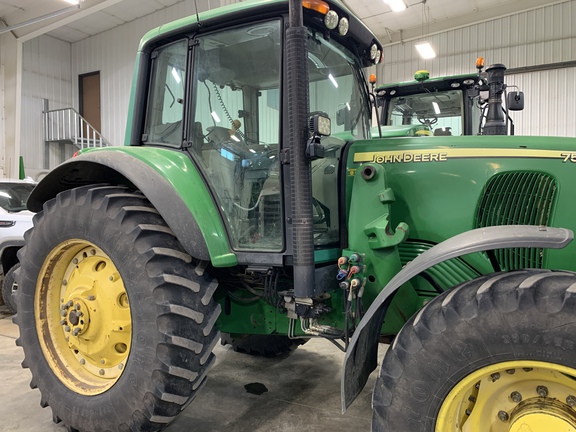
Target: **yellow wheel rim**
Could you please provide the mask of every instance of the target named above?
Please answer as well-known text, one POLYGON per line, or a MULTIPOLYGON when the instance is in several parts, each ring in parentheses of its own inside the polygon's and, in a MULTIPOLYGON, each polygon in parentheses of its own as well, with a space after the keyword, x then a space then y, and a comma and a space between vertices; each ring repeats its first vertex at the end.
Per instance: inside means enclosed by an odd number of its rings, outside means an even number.
POLYGON ((42 266, 37 282, 35 298, 35 317, 39 341, 49 366, 64 385, 79 394, 94 395, 102 393, 114 385, 123 372, 130 350, 132 327, 128 297, 120 274, 110 258, 100 249, 87 241, 72 239, 62 243, 52 250, 42 266))
POLYGON ((576 432, 576 370, 547 362, 527 361, 512 361, 500 363, 477 370, 456 384, 444 401, 438 415, 435 432, 548 432, 553 431, 576 432))

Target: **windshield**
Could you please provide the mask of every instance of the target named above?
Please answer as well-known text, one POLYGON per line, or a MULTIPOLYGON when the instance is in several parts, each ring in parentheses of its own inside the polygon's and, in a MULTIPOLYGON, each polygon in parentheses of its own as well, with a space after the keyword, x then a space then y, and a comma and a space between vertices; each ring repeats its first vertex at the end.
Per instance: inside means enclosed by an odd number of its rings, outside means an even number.
POLYGON ((448 135, 464 135, 463 110, 463 98, 462 91, 458 90, 451 90, 449 91, 429 92, 403 96, 391 97, 389 104, 389 113, 386 125, 416 125, 421 124, 429 126, 435 136, 448 135))
POLYGON ((34 184, 18 183, 0 183, 0 207, 9 212, 18 212, 26 210, 26 202, 35 185, 34 184))
POLYGON ((353 137, 359 139, 368 137, 370 112, 367 97, 367 88, 360 69, 355 62, 352 53, 332 39, 327 40, 321 35, 310 31, 308 41, 308 64, 310 79, 309 93, 310 97, 310 111, 326 113, 332 120, 332 135, 348 138, 353 137))

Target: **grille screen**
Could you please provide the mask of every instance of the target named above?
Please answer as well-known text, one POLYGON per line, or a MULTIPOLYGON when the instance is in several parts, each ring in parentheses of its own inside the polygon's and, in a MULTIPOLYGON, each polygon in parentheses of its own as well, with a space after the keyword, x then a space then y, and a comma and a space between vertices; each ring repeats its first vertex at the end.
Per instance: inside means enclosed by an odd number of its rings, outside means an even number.
MULTIPOLYGON (((542 225, 547 226, 554 201, 556 186, 556 181, 552 176, 539 172, 508 172, 492 176, 486 187, 478 208, 476 219, 476 227, 485 227, 501 225, 542 225)), ((495 256, 502 270, 511 270, 525 268, 542 268, 543 250, 538 248, 511 248, 495 250, 495 256)))

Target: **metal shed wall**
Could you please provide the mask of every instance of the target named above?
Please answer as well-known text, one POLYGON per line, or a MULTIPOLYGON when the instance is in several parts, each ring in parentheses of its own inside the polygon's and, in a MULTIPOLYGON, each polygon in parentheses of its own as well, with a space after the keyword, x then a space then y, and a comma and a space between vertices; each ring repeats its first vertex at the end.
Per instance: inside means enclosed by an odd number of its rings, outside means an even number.
POLYGON ((44 99, 48 101, 49 109, 58 109, 72 106, 73 102, 72 92, 71 55, 71 48, 70 44, 48 36, 42 36, 26 42, 22 45, 22 103, 21 108, 22 116, 21 123, 20 154, 23 156, 27 174, 35 176, 47 166, 52 167, 60 163, 63 150, 66 158, 72 155, 73 150, 70 144, 62 148, 56 144, 51 144, 46 154, 43 133, 43 121, 42 114, 44 107, 44 99), (47 155, 50 161, 44 161, 47 155))

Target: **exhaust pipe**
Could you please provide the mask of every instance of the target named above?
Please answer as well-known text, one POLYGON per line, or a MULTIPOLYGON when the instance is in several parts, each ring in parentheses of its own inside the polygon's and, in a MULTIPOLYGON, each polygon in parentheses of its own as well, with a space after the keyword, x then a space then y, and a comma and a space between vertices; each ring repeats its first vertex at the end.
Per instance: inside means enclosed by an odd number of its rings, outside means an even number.
POLYGON ((307 31, 303 24, 302 0, 290 0, 290 25, 286 32, 287 94, 288 122, 288 145, 290 154, 291 192, 293 237, 294 297, 299 298, 309 298, 313 296, 315 279, 313 225, 311 179, 311 162, 306 153, 306 145, 308 137, 308 123, 309 107, 307 53, 307 31))
POLYGON ((502 95, 506 87, 504 80, 504 74, 506 67, 502 64, 495 64, 486 69, 487 75, 487 82, 489 89, 489 95, 488 110, 485 123, 482 134, 485 135, 507 135, 507 129, 508 129, 502 102, 502 95))

